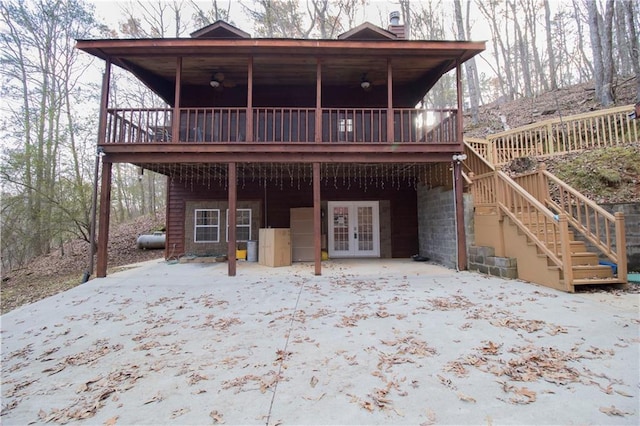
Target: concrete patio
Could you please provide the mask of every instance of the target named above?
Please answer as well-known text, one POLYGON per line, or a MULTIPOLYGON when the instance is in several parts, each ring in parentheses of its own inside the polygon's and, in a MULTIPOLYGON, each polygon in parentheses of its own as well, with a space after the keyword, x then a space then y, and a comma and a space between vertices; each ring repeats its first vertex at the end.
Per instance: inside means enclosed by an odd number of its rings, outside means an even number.
POLYGON ((639 294, 567 294, 518 281, 509 281, 408 260, 323 261, 323 276, 313 276, 310 263, 274 269, 247 262, 239 263, 237 277, 227 277, 226 264, 172 264, 157 260, 142 264, 2 315, 2 424, 19 425, 38 423, 113 424, 515 424, 639 424, 639 294))

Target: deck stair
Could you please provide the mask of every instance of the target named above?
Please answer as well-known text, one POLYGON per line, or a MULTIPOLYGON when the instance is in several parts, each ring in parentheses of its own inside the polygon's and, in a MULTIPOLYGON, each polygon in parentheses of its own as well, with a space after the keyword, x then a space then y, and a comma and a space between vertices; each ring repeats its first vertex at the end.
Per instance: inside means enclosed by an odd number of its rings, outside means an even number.
MULTIPOLYGON (((569 230, 568 234, 573 282, 573 286, 581 285, 626 284, 625 280, 618 279, 614 274, 613 269, 610 265, 605 265, 601 264, 597 252, 589 249, 584 241, 576 240, 574 231, 569 230)), ((560 233, 550 227, 540 223, 528 223, 526 218, 519 217, 532 232, 548 233, 554 232, 555 235, 546 244, 549 249, 558 253, 559 258, 562 260, 563 254, 561 248, 561 244, 557 244, 560 240, 560 233)), ((548 268, 560 271, 547 255, 537 250, 537 256, 546 260, 548 268)), ((561 273, 559 284, 564 285, 564 277, 561 273)), ((531 246, 535 247, 535 243, 528 239, 527 244, 531 246)))
MULTIPOLYGON (((562 134, 562 150, 554 140, 559 135, 547 130, 532 132, 533 124, 520 130, 514 129, 492 140, 471 139, 465 140, 464 172, 470 177, 474 201, 477 245, 494 247, 497 255, 516 258, 519 278, 573 293, 578 286, 591 285, 627 285, 627 264, 624 219, 623 213, 611 214, 542 167, 537 170, 512 177, 496 168, 510 159, 525 155, 554 155, 592 147, 588 143, 606 146, 607 139, 614 145, 622 143, 628 138, 638 140, 639 124, 627 122, 621 107, 602 113, 602 121, 618 123, 620 130, 616 137, 588 139, 592 136, 575 131, 562 134), (521 152, 523 146, 531 146, 528 152, 521 152), (514 141, 511 153, 509 141, 514 141)), ((592 114, 587 118, 598 121, 592 114)), ((584 118, 576 115, 577 122, 584 118)))

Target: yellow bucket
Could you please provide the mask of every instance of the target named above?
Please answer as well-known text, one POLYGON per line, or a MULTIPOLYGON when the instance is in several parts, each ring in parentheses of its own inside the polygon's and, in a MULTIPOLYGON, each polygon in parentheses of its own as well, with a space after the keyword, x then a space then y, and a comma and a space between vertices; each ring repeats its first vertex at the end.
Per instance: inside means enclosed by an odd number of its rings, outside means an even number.
POLYGON ((323 250, 321 253, 321 260, 324 261, 328 260, 329 259, 328 252, 323 250))
POLYGON ((247 254, 247 250, 243 250, 237 249, 236 252, 236 259, 241 260, 246 260, 247 254))

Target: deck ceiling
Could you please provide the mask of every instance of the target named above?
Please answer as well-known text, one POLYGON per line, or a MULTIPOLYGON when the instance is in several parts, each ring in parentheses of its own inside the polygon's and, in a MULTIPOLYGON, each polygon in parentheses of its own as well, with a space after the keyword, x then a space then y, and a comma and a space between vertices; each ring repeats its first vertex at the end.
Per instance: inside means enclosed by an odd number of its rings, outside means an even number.
POLYGON ((441 76, 455 67, 458 60, 463 62, 483 51, 485 42, 428 41, 399 40, 385 41, 305 40, 277 39, 209 40, 195 39, 147 39, 119 40, 78 40, 77 48, 103 59, 110 58, 113 63, 130 71, 172 105, 171 88, 176 80, 176 58, 183 57, 182 76, 183 85, 207 87, 213 72, 224 73, 224 85, 231 86, 247 86, 249 58, 253 58, 254 69, 253 86, 278 86, 315 85, 317 59, 322 62, 322 81, 325 86, 355 87, 359 85, 363 75, 375 85, 387 85, 387 60, 391 59, 394 85, 410 87, 420 96, 427 92, 441 76))

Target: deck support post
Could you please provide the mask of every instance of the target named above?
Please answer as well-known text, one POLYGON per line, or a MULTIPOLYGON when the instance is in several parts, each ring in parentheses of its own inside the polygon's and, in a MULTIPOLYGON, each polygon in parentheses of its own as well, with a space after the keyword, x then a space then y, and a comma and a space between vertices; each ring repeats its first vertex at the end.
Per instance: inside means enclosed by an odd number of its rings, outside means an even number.
POLYGON ((100 114, 97 141, 97 146, 94 171, 94 177, 91 210, 90 234, 89 238, 90 248, 88 267, 83 278, 83 283, 88 281, 94 270, 94 257, 96 250, 96 226, 98 187, 99 168, 103 150, 101 146, 105 143, 107 122, 107 116, 111 70, 111 59, 109 56, 105 62, 105 70, 103 74, 102 87, 100 106, 100 114))
POLYGON ((322 65, 321 61, 318 57, 316 60, 316 100, 315 123, 315 136, 314 141, 318 143, 322 142, 322 104, 321 100, 322 90, 322 65))
POLYGON ((246 141, 253 142, 254 140, 253 117, 253 69, 254 71, 253 62, 253 57, 251 56, 248 61, 247 95, 246 132, 246 141))
POLYGON ((386 143, 394 143, 394 124, 393 101, 393 82, 392 63, 390 57, 387 60, 387 139, 386 143))
POLYGON ((176 61, 176 77, 174 97, 174 107, 172 121, 172 140, 174 143, 179 141, 180 131, 180 110, 181 85, 182 63, 182 57, 178 57, 176 61))
MULTIPOLYGON (((464 199, 463 195, 464 189, 464 182, 462 176, 462 166, 460 161, 454 161, 454 196, 456 200, 456 212, 455 210, 457 228, 455 232, 457 233, 457 253, 458 264, 457 266, 459 270, 467 270, 466 234, 465 229, 464 204, 464 199)), ((460 153, 464 152, 463 131, 463 104, 462 99, 463 95, 462 82, 462 70, 460 60, 457 60, 456 67, 457 105, 456 124, 457 130, 456 132, 457 140, 460 145, 460 153)))
POLYGON ((97 264, 96 277, 101 278, 106 277, 107 273, 108 253, 108 243, 110 216, 111 198, 111 190, 112 168, 113 162, 102 161, 102 173, 101 180, 99 225, 97 254, 97 264))
POLYGON ((313 226, 314 230, 314 251, 315 271, 315 275, 321 275, 321 263, 322 259, 321 254, 321 196, 320 183, 321 179, 320 172, 320 163, 313 163, 313 210, 314 214, 313 218, 314 224, 313 226))
POLYGON ((237 174, 236 163, 232 162, 228 164, 228 230, 228 276, 236 276, 236 251, 237 247, 236 234, 236 217, 237 195, 237 174))
POLYGON ((626 248, 625 221, 624 213, 620 212, 614 212, 615 222, 615 236, 617 260, 617 276, 619 280, 624 280, 624 288, 628 287, 628 264, 626 248))

